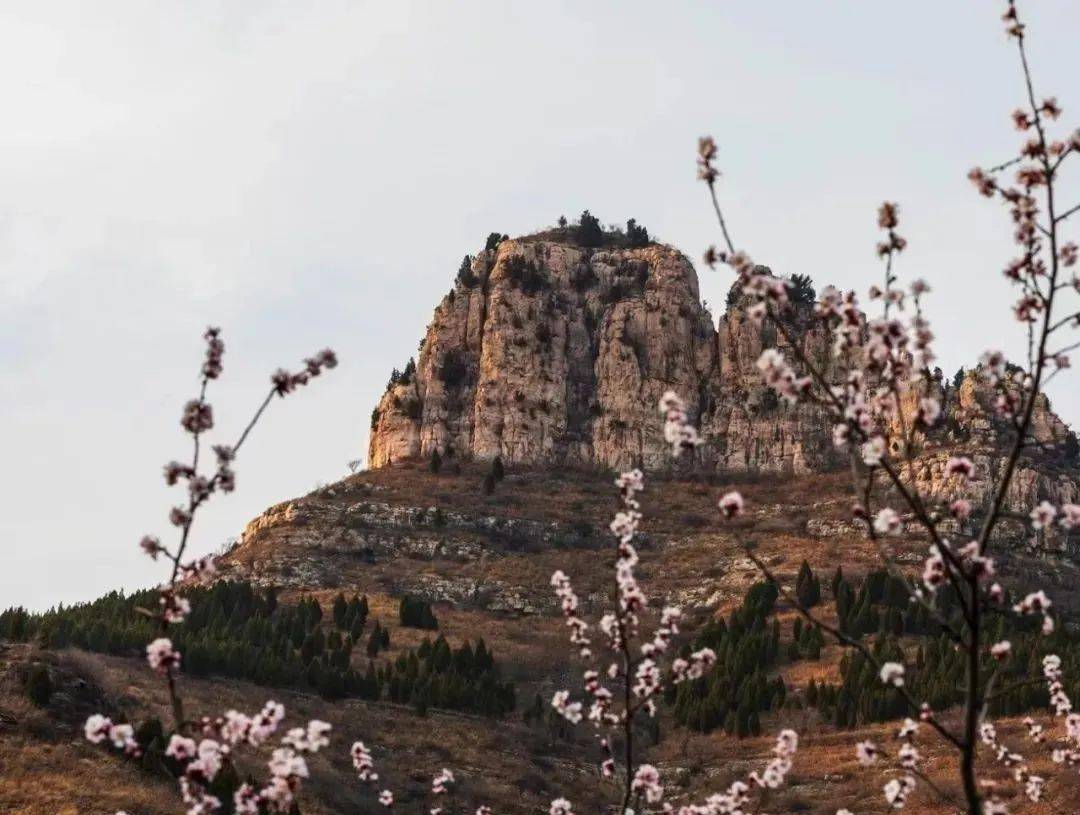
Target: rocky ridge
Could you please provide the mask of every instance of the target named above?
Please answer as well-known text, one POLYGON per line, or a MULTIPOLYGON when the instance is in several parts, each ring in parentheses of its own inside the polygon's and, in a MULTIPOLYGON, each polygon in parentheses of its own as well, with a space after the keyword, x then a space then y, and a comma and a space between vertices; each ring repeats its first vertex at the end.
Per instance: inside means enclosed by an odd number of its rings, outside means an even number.
MULTIPOLYGON (((520 464, 658 470, 672 466, 656 408, 661 393, 671 389, 687 399, 704 439, 691 466, 699 473, 804 473, 828 471, 846 462, 832 445, 830 421, 821 408, 810 404, 785 405, 763 384, 755 363, 764 347, 786 348, 774 327, 757 325, 747 316, 749 301, 733 291, 718 324, 700 301, 697 275, 688 258, 669 246, 591 249, 549 234, 545 237, 508 240, 477 254, 436 309, 421 346, 418 361, 393 378, 372 415, 368 463, 373 468, 404 459, 440 455, 520 464)), ((979 469, 971 497, 983 501, 991 473, 1000 467, 1009 429, 993 415, 992 395, 971 371, 956 387, 940 378, 936 387, 950 420, 921 440, 918 479, 931 493, 945 489, 941 468, 949 450, 972 455, 979 469)), ((1042 398, 1035 412, 1034 434, 1044 449, 1025 460, 1009 498, 1017 508, 1040 500, 1073 501, 1077 499, 1076 438, 1042 398)), ((831 375, 830 337, 807 303, 797 305, 789 319, 792 334, 821 371, 831 375)))

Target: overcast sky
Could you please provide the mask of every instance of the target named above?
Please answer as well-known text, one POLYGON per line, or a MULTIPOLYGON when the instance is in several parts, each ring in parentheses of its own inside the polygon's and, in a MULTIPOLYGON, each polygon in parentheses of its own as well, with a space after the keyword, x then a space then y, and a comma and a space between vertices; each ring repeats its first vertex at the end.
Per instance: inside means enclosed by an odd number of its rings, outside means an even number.
MULTIPOLYGON (((222 441, 232 437, 264 391, 269 371, 327 345, 340 353, 340 368, 273 408, 239 463, 238 493, 214 502, 197 523, 195 551, 211 551, 267 506, 337 479, 366 449, 368 418, 391 369, 406 362, 465 253, 477 251, 489 231, 523 234, 589 208, 607 223, 634 217, 696 261, 715 235, 704 189, 694 179, 695 138, 712 132, 721 146, 722 191, 735 241, 775 269, 863 290, 881 274, 873 255, 876 205, 886 197, 900 202, 909 247, 899 273, 929 279, 943 365, 950 373, 991 344, 1020 348, 1000 270, 1010 254, 1003 211, 972 194, 965 172, 1011 155, 1019 139, 1007 120, 1022 93, 1015 56, 998 19, 1000 3, 974 2, 544 2, 187 2, 5 3, 0 7, 0 498, 0 604, 42 607, 154 583, 162 571, 135 550, 142 533, 168 534, 166 512, 175 499, 160 479, 161 464, 188 451, 178 423, 181 404, 194 393, 204 325, 221 324, 227 346, 224 380, 211 391, 222 441)), ((1028 13, 1039 86, 1059 96, 1071 122, 1080 100, 1079 3, 1041 0, 1028 13)), ((1080 396, 1064 377, 1051 397, 1067 421, 1080 421, 1080 396)), ((731 276, 701 269, 704 298, 721 304, 731 276)))

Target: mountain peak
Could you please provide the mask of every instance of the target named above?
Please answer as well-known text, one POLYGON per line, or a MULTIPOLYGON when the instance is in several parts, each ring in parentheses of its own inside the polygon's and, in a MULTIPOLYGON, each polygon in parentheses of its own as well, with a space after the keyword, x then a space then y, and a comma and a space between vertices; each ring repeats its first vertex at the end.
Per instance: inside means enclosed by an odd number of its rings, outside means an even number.
MULTIPOLYGON (((372 416, 368 464, 374 468, 409 458, 445 457, 555 466, 668 469, 672 461, 656 405, 665 391, 674 391, 688 403, 705 441, 683 465, 704 472, 822 473, 847 461, 833 446, 828 411, 814 403, 785 404, 763 384, 755 363, 764 348, 787 346, 774 327, 753 321, 747 311, 748 300, 734 287, 718 323, 700 301, 697 275, 691 262, 675 248, 654 242, 630 247, 614 232, 608 246, 579 246, 579 227, 566 227, 512 240, 494 233, 486 248, 464 262, 453 288, 436 308, 417 359, 393 377, 372 416)), ((958 419, 921 437, 922 452, 977 448, 993 452, 1007 432, 994 418, 992 400, 973 378, 954 385, 940 376, 932 385, 943 404, 956 402, 958 419)), ((812 311, 813 286, 809 278, 795 275, 791 286, 806 303, 790 312, 791 335, 820 371, 833 380, 843 375, 831 353, 831 336, 812 311)), ((1037 423, 1051 448, 1062 453, 1069 445, 1069 431, 1042 400, 1037 423)))

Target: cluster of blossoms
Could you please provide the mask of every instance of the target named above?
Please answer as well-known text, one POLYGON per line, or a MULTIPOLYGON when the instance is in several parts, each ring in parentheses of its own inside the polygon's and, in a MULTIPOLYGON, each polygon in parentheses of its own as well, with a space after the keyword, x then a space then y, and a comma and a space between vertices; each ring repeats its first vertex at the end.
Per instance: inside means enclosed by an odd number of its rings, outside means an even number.
POLYGON ((798 734, 792 730, 783 730, 779 735, 775 747, 773 748, 774 758, 770 760, 761 774, 751 773, 750 778, 753 783, 760 787, 772 789, 779 788, 783 783, 792 766, 792 760, 798 748, 798 734))
POLYGON ((550 582, 554 589, 567 624, 571 631, 571 643, 578 647, 580 655, 584 660, 591 656, 590 641, 586 634, 589 626, 581 617, 578 610, 579 600, 572 587, 569 577, 559 569, 553 574, 550 582))
MULTIPOLYGON (((998 763, 1010 770, 1015 781, 1022 786, 1026 797, 1033 802, 1041 801, 1046 780, 1041 776, 1032 773, 1023 756, 1009 749, 1001 742, 995 725, 990 722, 983 722, 979 729, 979 738, 982 744, 988 747, 998 763)), ((994 796, 987 801, 988 810, 992 805, 1002 812, 1006 812, 1005 804, 994 796)), ((1029 736, 1036 741, 1041 739, 1040 730, 1032 722, 1028 727, 1029 736)))
MULTIPOLYGON (((373 784, 380 779, 375 769, 373 757, 368 747, 361 741, 356 741, 350 749, 351 758, 359 780, 366 784, 373 784)), ((432 778, 431 787, 431 793, 435 796, 444 796, 450 791, 450 787, 456 783, 456 778, 453 772, 447 768, 443 768, 432 778)), ((388 809, 394 806, 395 798, 393 792, 387 788, 383 788, 377 796, 378 803, 388 809)), ((490 807, 482 806, 476 810, 476 815, 491 815, 490 807)), ((443 811, 442 807, 436 806, 429 809, 429 815, 440 815, 443 811)))
POLYGON ((179 669, 181 660, 181 654, 174 649, 170 639, 162 637, 153 641, 146 647, 147 661, 150 667, 157 672, 162 674, 179 669))
MULTIPOLYGON (((883 793, 887 804, 893 809, 902 809, 917 786, 917 777, 920 773, 919 766, 921 755, 914 742, 920 725, 909 717, 903 723, 896 737, 901 743, 897 753, 897 762, 902 774, 889 780, 884 786, 883 793)), ((865 741, 856 745, 856 758, 862 766, 870 766, 877 763, 881 755, 879 748, 870 741, 865 741)))
POLYGON ((1042 589, 1028 594, 1021 601, 1014 605, 1013 609, 1016 613, 1024 615, 1042 614, 1042 630, 1044 634, 1049 635, 1054 631, 1055 625, 1054 621, 1049 612, 1052 602, 1042 589))
POLYGON ((773 756, 759 775, 755 770, 749 774, 746 781, 736 780, 723 791, 711 795, 701 804, 688 804, 676 808, 665 806, 665 811, 677 815, 745 815, 754 789, 777 789, 782 785, 791 769, 793 759, 798 749, 798 734, 792 730, 782 730, 773 749, 773 756))
POLYGON ((655 766, 648 764, 640 764, 634 775, 631 786, 633 793, 644 798, 649 803, 658 803, 663 799, 664 788, 660 780, 660 774, 655 766))
POLYGON ((778 349, 770 348, 762 352, 755 364, 762 374, 765 383, 774 390, 781 399, 790 404, 795 404, 803 397, 811 392, 813 384, 811 377, 798 377, 795 371, 786 361, 782 353, 778 349))
MULTIPOLYGON (((642 658, 631 666, 630 643, 637 636, 640 612, 645 608, 646 600, 633 572, 638 558, 633 542, 642 516, 637 496, 644 488, 644 477, 639 469, 620 474, 615 483, 619 490, 622 507, 609 526, 617 540, 615 570, 618 597, 616 609, 601 618, 599 627, 610 651, 624 654, 623 664, 612 662, 606 670, 607 677, 613 680, 621 677, 629 683, 633 677, 633 696, 652 712, 653 696, 660 686, 660 672, 654 659, 664 653, 677 633, 681 611, 675 607, 665 609, 653 639, 641 645, 642 658)), ((632 717, 634 710, 612 711, 613 693, 602 683, 599 671, 589 668, 583 675, 583 687, 591 700, 587 717, 596 726, 616 726, 632 717)), ((583 660, 593 656, 585 632, 589 626, 578 616, 578 601, 565 574, 558 570, 550 579, 571 630, 571 643, 578 647, 583 660)), ((571 700, 569 691, 559 690, 552 697, 552 707, 568 721, 575 724, 584 718, 584 704, 571 700)), ((686 421, 679 399, 668 393, 663 400, 672 424, 686 421)), ((602 737, 601 742, 605 755, 601 768, 606 776, 614 773, 614 762, 610 755, 610 740, 602 737)), ((690 434, 680 433, 680 438, 688 438, 690 434)))
POLYGON ((85 723, 84 730, 86 739, 95 744, 101 744, 106 743, 130 757, 138 757, 141 753, 141 748, 136 740, 133 727, 129 724, 114 724, 111 719, 99 714, 92 714, 85 723))
POLYGON ((665 440, 672 446, 672 453, 674 457, 679 457, 683 451, 691 451, 702 443, 697 430, 690 421, 685 403, 678 395, 671 391, 667 391, 660 400, 659 407, 660 413, 664 420, 663 431, 665 440))
POLYGON ((337 364, 336 354, 330 349, 324 349, 314 356, 304 360, 304 368, 300 371, 294 373, 280 368, 272 375, 271 380, 277 395, 283 396, 309 383, 310 379, 316 377, 325 369, 329 370, 335 368, 337 364))
MULTIPOLYGON (((216 719, 203 718, 195 725, 196 738, 176 733, 171 736, 164 754, 179 765, 181 793, 190 815, 210 815, 223 807, 222 802, 210 792, 213 783, 236 749, 245 746, 257 748, 269 743, 284 719, 285 711, 279 703, 270 700, 258 714, 251 717, 232 709, 216 719)), ((233 792, 233 810, 242 815, 258 815, 262 813, 286 813, 292 809, 301 783, 309 774, 305 757, 329 745, 330 724, 313 719, 306 727, 289 729, 267 761, 268 779, 261 787, 246 781, 233 792)))
POLYGON ((1065 718, 1065 738, 1062 746, 1054 750, 1052 756, 1054 763, 1074 765, 1080 764, 1080 713, 1074 712, 1071 701, 1065 691, 1062 681, 1061 660, 1056 654, 1050 654, 1043 659, 1043 673, 1050 696, 1050 703, 1056 716, 1065 718))
POLYGON ((450 785, 455 782, 454 774, 448 769, 444 768, 433 778, 432 785, 432 793, 438 795, 446 794, 450 785))
POLYGON ((1080 504, 1065 503, 1060 510, 1060 519, 1058 508, 1045 499, 1031 511, 1029 515, 1032 528, 1038 531, 1052 526, 1056 520, 1063 529, 1067 531, 1080 527, 1080 504))
POLYGON ((363 741, 357 741, 352 746, 350 751, 354 767, 360 780, 367 783, 377 781, 379 777, 377 772, 374 769, 374 763, 372 755, 366 746, 363 741))
MULTIPOLYGON (((977 585, 988 581, 997 574, 995 559, 980 553, 978 541, 971 541, 955 551, 949 541, 943 538, 930 545, 928 556, 924 562, 921 579, 923 588, 928 592, 933 593, 945 583, 948 578, 968 580, 977 585)), ((991 598, 1003 596, 1003 591, 998 583, 994 583, 987 592, 991 598)), ((915 598, 922 598, 922 590, 918 588, 915 592, 915 598)))

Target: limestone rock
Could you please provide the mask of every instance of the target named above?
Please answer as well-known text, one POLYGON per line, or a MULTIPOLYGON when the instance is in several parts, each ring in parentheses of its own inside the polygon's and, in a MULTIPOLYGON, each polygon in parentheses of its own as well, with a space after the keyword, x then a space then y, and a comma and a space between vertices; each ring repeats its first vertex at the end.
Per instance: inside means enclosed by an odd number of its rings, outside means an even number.
POLYGON ((388 388, 373 416, 368 465, 376 467, 404 457, 428 456, 435 450, 484 460, 500 456, 507 462, 658 466, 668 458, 656 407, 663 392, 672 389, 695 401, 715 362, 715 335, 709 313, 699 304, 697 276, 687 258, 668 246, 593 250, 550 241, 508 240, 474 258, 471 286, 460 280, 435 310, 414 374, 388 388))
MULTIPOLYGON (((391 383, 373 414, 368 461, 372 468, 405 458, 447 456, 537 465, 664 469, 672 466, 656 406, 662 393, 670 389, 684 397, 705 443, 680 465, 707 472, 813 473, 846 465, 846 455, 833 447, 828 412, 814 404, 787 405, 763 384, 755 364, 763 349, 774 346, 795 360, 788 343, 797 342, 818 371, 835 383, 843 377, 830 351, 831 337, 808 303, 797 304, 785 318, 785 333, 748 317, 749 299, 734 289, 717 324, 700 300, 696 272, 687 258, 669 246, 588 249, 549 235, 509 240, 478 254, 434 312, 417 362, 391 383)), ((956 388, 939 378, 928 386, 946 408, 946 420, 931 431, 914 435, 921 484, 934 494, 943 494, 942 470, 949 451, 975 456, 983 474, 968 487, 972 498, 983 502, 990 474, 1011 438, 1009 425, 994 415, 994 391, 971 371, 956 388)), ((1033 499, 1075 500, 1078 487, 1074 461, 1053 473, 1048 460, 1063 462, 1075 438, 1041 396, 1033 420, 1033 434, 1053 454, 1041 462, 1025 460, 1008 496, 1010 507, 1030 506, 1033 499)))

